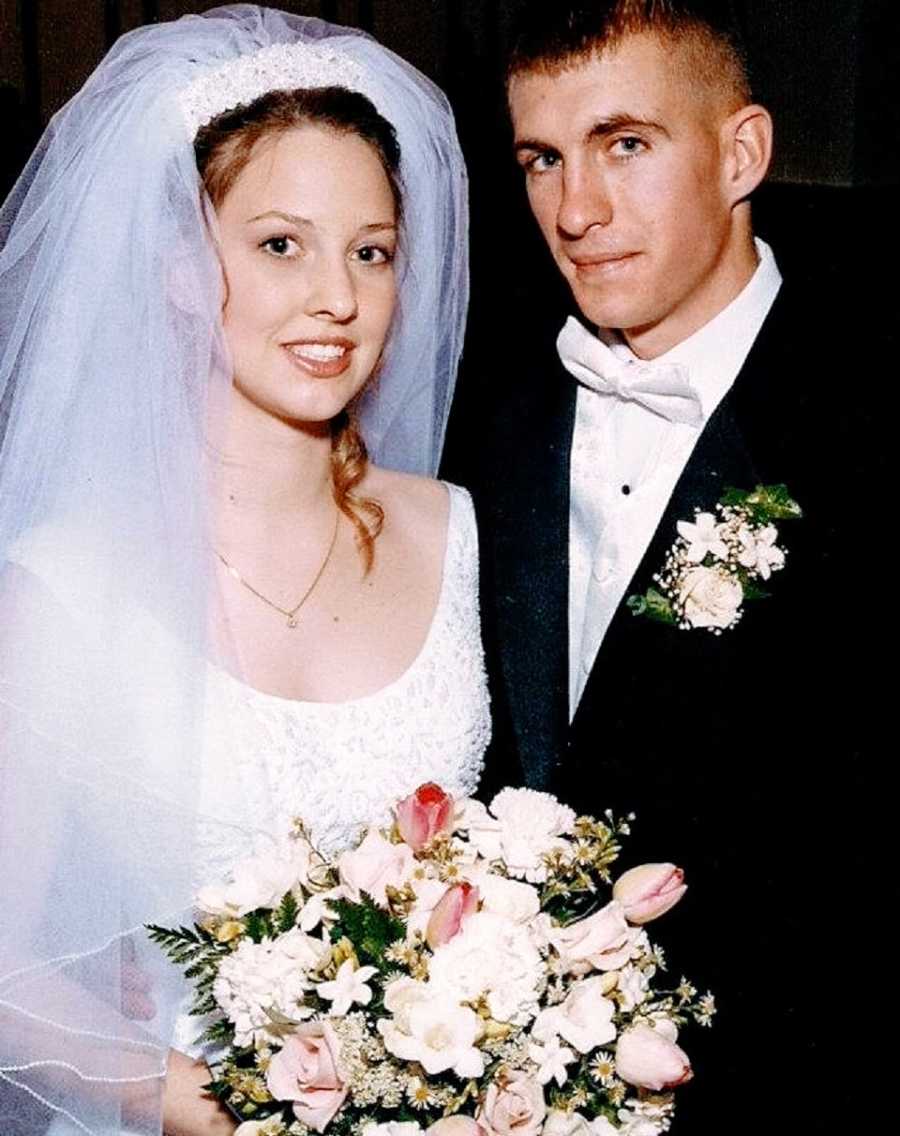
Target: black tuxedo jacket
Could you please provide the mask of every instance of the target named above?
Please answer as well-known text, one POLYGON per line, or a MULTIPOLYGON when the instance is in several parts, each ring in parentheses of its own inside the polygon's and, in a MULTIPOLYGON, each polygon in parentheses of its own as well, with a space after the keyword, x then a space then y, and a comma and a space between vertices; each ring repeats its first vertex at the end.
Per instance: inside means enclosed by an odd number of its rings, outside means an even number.
MULTIPOLYGON (((515 780, 555 792, 579 811, 636 812, 637 819, 620 864, 672 860, 684 867, 690 888, 683 902, 650 931, 667 950, 675 984, 682 973, 715 993, 720 1011, 711 1031, 693 1030, 682 1039, 694 1059, 695 1081, 680 1091, 676 1133, 831 1132, 835 1107, 851 1109, 859 1086, 836 1065, 865 1010, 849 991, 845 946, 866 924, 858 901, 872 832, 876 744, 885 713, 885 673, 876 653, 887 606, 875 598, 888 553, 878 512, 887 477, 879 403, 864 394, 873 371, 845 320, 829 318, 821 301, 786 281, 736 382, 706 425, 626 595, 645 590, 676 537, 676 521, 713 508, 726 488, 786 483, 805 515, 780 527, 787 566, 771 578, 771 598, 746 604, 742 622, 718 637, 704 630, 685 631, 637 617, 622 603, 603 641, 574 721, 567 723, 569 457, 577 388, 554 352, 562 313, 522 320, 527 335, 490 391, 469 385, 452 428, 448 473, 473 488, 480 525, 485 637, 496 717, 488 787, 515 780)), ((862 967, 867 951, 850 950, 862 967)))

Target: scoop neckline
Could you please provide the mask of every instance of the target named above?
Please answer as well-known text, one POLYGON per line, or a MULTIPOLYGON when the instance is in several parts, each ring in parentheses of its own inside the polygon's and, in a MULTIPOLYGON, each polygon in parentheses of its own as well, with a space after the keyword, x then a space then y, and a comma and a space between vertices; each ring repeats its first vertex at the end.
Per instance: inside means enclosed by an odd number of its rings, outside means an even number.
POLYGON ((445 544, 442 560, 441 579, 438 596, 427 632, 416 654, 407 666, 397 677, 375 691, 354 698, 343 700, 317 700, 292 698, 268 692, 252 686, 240 679, 228 670, 210 663, 212 670, 254 701, 263 701, 284 707, 293 707, 311 710, 345 709, 361 705, 387 695, 409 679, 429 652, 446 604, 451 548, 456 538, 455 514, 458 508, 459 489, 449 482, 441 481, 448 493, 449 503, 445 544))

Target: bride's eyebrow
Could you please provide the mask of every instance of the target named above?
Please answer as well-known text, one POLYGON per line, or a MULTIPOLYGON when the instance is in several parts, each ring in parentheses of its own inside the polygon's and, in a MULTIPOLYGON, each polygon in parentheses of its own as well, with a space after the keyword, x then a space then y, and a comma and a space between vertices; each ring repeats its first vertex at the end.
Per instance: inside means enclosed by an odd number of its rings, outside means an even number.
POLYGON ((396 232, 398 228, 397 224, 393 221, 384 220, 386 221, 366 224, 360 227, 359 232, 363 234, 385 231, 389 231, 396 232))
POLYGON ((271 210, 252 217, 247 220, 248 224, 263 220, 272 219, 278 219, 299 227, 311 226, 312 222, 308 219, 300 216, 279 210, 271 210))

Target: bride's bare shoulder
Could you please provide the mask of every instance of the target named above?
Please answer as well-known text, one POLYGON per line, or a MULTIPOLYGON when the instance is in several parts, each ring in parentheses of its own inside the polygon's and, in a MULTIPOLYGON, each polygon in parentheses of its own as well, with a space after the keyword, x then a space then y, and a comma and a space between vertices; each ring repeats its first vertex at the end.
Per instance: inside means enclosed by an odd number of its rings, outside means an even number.
POLYGON ((443 544, 447 528, 450 500, 447 485, 436 479, 371 466, 359 491, 378 501, 385 513, 385 526, 397 530, 414 532, 420 540, 425 539, 443 544))

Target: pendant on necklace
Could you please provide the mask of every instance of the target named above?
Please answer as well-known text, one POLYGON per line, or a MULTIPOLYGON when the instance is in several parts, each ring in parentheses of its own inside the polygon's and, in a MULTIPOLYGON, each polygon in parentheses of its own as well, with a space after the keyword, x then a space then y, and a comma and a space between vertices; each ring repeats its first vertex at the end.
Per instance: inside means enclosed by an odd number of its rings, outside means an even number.
POLYGON ((293 629, 297 627, 298 623, 297 619, 294 615, 288 616, 287 624, 288 628, 293 629))

